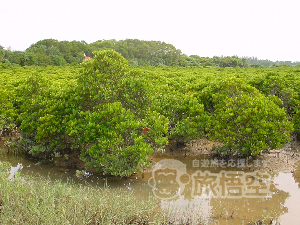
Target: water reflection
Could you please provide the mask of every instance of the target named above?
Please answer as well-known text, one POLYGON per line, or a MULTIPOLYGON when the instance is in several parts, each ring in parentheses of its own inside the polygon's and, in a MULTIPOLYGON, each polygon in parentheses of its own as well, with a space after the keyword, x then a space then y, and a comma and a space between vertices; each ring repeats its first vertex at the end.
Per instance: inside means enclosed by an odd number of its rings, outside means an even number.
MULTIPOLYGON (((298 208, 300 196, 300 167, 293 173, 268 174, 263 172, 260 167, 254 167, 254 162, 249 162, 250 167, 248 166, 238 168, 234 167, 225 168, 216 166, 203 168, 195 166, 193 157, 172 157, 164 155, 152 156, 153 160, 157 162, 168 159, 181 161, 178 165, 172 165, 171 160, 164 166, 157 167, 153 171, 142 174, 137 174, 129 178, 125 179, 92 175, 81 180, 77 179, 75 170, 65 170, 49 165, 39 165, 29 160, 19 157, 11 155, 7 157, 5 149, 0 156, 0 161, 7 161, 12 163, 11 176, 22 167, 21 174, 29 174, 33 175, 38 174, 54 180, 59 178, 63 180, 72 180, 75 182, 82 182, 97 187, 109 186, 110 188, 121 187, 135 191, 137 197, 147 198, 151 195, 156 196, 161 203, 161 209, 169 209, 170 215, 174 220, 179 219, 188 214, 195 221, 205 221, 211 224, 247 224, 254 221, 266 218, 279 218, 281 224, 300 224, 300 218, 298 214, 298 208), (231 192, 225 191, 235 197, 217 195, 221 190, 220 186, 215 185, 213 182, 218 180, 219 184, 228 182, 233 179, 231 192), (262 195, 250 198, 246 193, 246 189, 250 184, 255 187, 250 192, 262 195), (260 174, 252 174, 258 170, 260 174), (266 197, 262 194, 267 193, 266 197)), ((200 156, 196 159, 203 160, 211 159, 207 156, 200 156)), ((3 142, 0 142, 0 149, 3 148, 3 142)))
POLYGON ((14 178, 15 174, 19 172, 21 170, 22 170, 23 167, 22 164, 18 163, 16 167, 12 166, 11 166, 10 170, 9 179, 12 180, 14 178))
POLYGON ((298 168, 294 171, 293 176, 294 179, 297 184, 298 182, 298 186, 300 189, 300 162, 298 168))
MULTIPOLYGON (((261 170, 252 171, 259 168, 243 168, 241 171, 236 168, 228 168, 224 172, 224 168, 214 167, 206 168, 192 167, 193 158, 189 157, 183 158, 168 158, 175 161, 179 160, 187 166, 176 174, 187 174, 191 181, 184 185, 184 190, 179 188, 175 181, 179 181, 174 177, 176 173, 171 174, 170 171, 164 170, 167 167, 174 170, 177 167, 170 163, 165 166, 154 167, 155 172, 146 174, 145 178, 150 180, 155 179, 157 173, 164 174, 163 181, 160 181, 158 189, 154 189, 154 195, 160 197, 155 192, 160 189, 170 190, 169 193, 177 193, 177 198, 161 198, 162 208, 172 209, 179 211, 178 216, 182 215, 181 211, 198 215, 199 210, 205 213, 200 215, 207 223, 214 224, 247 224, 251 222, 259 220, 271 223, 278 218, 281 224, 285 224, 297 221, 300 225, 300 219, 297 213, 298 209, 297 205, 300 198, 300 190, 298 186, 294 181, 299 182, 300 173, 299 169, 292 173, 269 174, 261 170), (223 193, 221 183, 226 182, 233 185, 230 187, 233 188, 231 194, 229 189, 223 193), (251 191, 255 196, 248 195, 242 192, 252 185, 251 191), (293 180, 293 176, 298 179, 293 180), (221 195, 217 195, 220 190, 221 195)), ((157 163, 164 162, 164 157, 156 158, 157 163)), ((158 176, 157 182, 162 179, 158 176)), ((176 217, 175 213, 172 217, 176 217)))
POLYGON ((289 197, 285 200, 284 206, 288 209, 286 214, 280 217, 281 224, 293 224, 300 224, 299 209, 300 191, 300 187, 299 183, 300 179, 299 177, 300 173, 300 168, 298 168, 293 174, 291 173, 279 173, 277 177, 274 178, 274 184, 275 182, 277 184, 277 188, 288 193, 289 193, 289 197))

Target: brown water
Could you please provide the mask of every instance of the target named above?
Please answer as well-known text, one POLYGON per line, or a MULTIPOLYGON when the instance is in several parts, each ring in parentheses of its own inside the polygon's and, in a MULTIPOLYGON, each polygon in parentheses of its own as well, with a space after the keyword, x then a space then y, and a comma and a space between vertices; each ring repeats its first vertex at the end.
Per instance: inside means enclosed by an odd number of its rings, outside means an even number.
MULTIPOLYGON (((245 164, 239 164, 239 167, 235 166, 229 166, 229 162, 216 162, 211 160, 208 156, 186 157, 172 157, 164 155, 161 155, 152 157, 157 163, 152 172, 148 172, 143 174, 137 174, 129 178, 115 178, 92 175, 85 179, 88 185, 102 187, 106 185, 111 188, 121 187, 133 190, 138 197, 149 197, 149 195, 155 196, 161 203, 161 208, 166 209, 170 209, 174 211, 173 218, 181 217, 182 212, 194 216, 193 220, 197 221, 200 217, 209 224, 247 224, 254 221, 263 220, 269 222, 273 219, 272 224, 300 224, 299 204, 300 198, 300 171, 299 167, 294 173, 289 173, 269 174, 258 169, 261 168, 254 166, 256 162, 250 161, 245 164), (208 162, 204 168, 203 165, 208 162)), ((66 171, 50 165, 38 165, 28 159, 11 155, 7 157, 3 142, 0 142, 0 149, 2 149, 2 154, 0 154, 0 160, 11 162, 12 166, 11 177, 22 164, 21 174, 41 175, 54 180, 59 178, 66 181, 71 180, 75 182, 83 182, 76 178, 76 170, 70 170, 66 171)))

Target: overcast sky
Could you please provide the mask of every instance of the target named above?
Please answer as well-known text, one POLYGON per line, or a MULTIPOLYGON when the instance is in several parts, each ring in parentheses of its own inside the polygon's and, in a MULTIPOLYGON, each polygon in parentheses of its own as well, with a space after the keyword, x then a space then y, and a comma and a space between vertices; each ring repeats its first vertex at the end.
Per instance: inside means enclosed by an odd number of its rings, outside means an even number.
POLYGON ((300 0, 150 0, 45 0, 2 0, 0 4, 0 45, 6 48, 10 46, 12 50, 24 50, 34 43, 40 40, 51 38, 61 41, 84 40, 89 43, 99 40, 114 39, 118 40, 133 39, 162 41, 173 45, 187 55, 197 55, 205 57, 222 56, 255 56, 262 59, 289 61, 300 61, 300 0))

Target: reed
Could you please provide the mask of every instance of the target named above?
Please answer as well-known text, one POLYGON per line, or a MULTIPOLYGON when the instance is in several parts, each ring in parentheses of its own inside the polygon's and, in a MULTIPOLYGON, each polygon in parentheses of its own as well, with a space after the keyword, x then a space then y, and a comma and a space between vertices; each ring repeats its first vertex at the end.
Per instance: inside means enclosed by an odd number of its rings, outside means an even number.
POLYGON ((135 197, 133 192, 129 190, 111 189, 106 187, 100 188, 95 188, 81 184, 77 184, 70 182, 63 182, 59 180, 54 182, 42 177, 31 177, 29 176, 21 177, 17 175, 12 179, 8 179, 10 166, 9 164, 0 162, 0 223, 3 224, 96 224, 147 224, 151 223, 158 224, 166 223, 166 218, 162 212, 158 209, 158 205, 156 199, 149 197, 149 199, 139 199, 135 197))

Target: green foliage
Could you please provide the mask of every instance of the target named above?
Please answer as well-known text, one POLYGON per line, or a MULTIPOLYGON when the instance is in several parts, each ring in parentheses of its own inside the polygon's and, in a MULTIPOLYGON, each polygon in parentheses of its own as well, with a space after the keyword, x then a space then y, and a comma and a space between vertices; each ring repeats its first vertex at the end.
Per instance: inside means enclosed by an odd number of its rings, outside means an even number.
POLYGON ((153 108, 168 118, 169 118, 169 131, 168 138, 181 140, 188 141, 197 137, 202 137, 205 133, 206 126, 209 122, 209 116, 204 111, 203 105, 198 102, 197 99, 191 96, 177 91, 169 90, 168 88, 164 88, 164 91, 160 90, 158 95, 152 95, 156 97, 153 100, 153 108))
POLYGON ((249 85, 245 84, 240 80, 228 78, 205 88, 201 94, 202 99, 209 99, 212 101, 203 101, 210 104, 206 107, 211 109, 212 119, 211 128, 208 130, 211 137, 221 142, 226 146, 229 147, 229 151, 222 147, 230 154, 237 150, 238 154, 243 156, 258 155, 262 150, 270 148, 276 148, 280 147, 290 139, 290 133, 292 130, 292 124, 287 120, 285 111, 281 108, 271 99, 263 95, 257 90, 249 85))
POLYGON ((299 66, 300 64, 300 62, 298 61, 293 62, 291 61, 278 61, 274 62, 269 60, 268 59, 264 60, 257 59, 257 57, 245 57, 245 58, 251 67, 271 67, 279 65, 290 66, 299 66))
MULTIPOLYGON (((15 90, 17 97, 15 101, 15 109, 18 114, 17 124, 19 124, 23 132, 23 143, 32 143, 25 148, 27 152, 35 156, 42 156, 51 159, 53 153, 70 147, 72 143, 69 137, 65 133, 67 123, 65 121, 69 120, 69 115, 75 102, 69 97, 73 95, 72 91, 75 77, 68 77, 69 74, 65 72, 66 68, 63 69, 53 68, 40 69, 27 77, 15 90), (61 74, 63 71, 65 78, 63 80, 61 76, 55 76, 55 73, 61 74)), ((72 70, 68 69, 70 73, 72 70)))
POLYGON ((58 41, 54 39, 45 39, 38 42, 32 45, 26 50, 26 54, 28 54, 28 65, 41 65, 39 66, 52 65, 61 66, 67 64, 75 63, 77 64, 81 63, 84 57, 84 54, 92 55, 92 54, 87 43, 83 42, 75 41, 70 42, 68 41, 58 41))
POLYGON ((295 114, 293 118, 293 121, 295 133, 297 137, 298 142, 300 139, 300 105, 298 105, 295 109, 295 114))
POLYGON ((51 65, 62 66, 67 64, 74 65, 80 64, 84 59, 84 55, 91 57, 93 57, 93 51, 114 50, 119 53, 128 60, 131 66, 145 66, 164 67, 169 66, 192 67, 207 67, 212 66, 221 68, 230 67, 252 67, 268 67, 291 66, 296 66, 300 65, 299 62, 293 62, 289 61, 281 62, 273 62, 269 60, 259 60, 256 58, 240 58, 236 56, 231 56, 221 57, 215 56, 212 58, 193 55, 189 56, 182 54, 181 50, 175 48, 173 45, 158 41, 147 41, 135 39, 129 39, 117 41, 115 39, 107 40, 101 40, 88 44, 84 41, 60 41, 53 39, 43 39, 27 48, 25 52, 5 50, 0 47, 0 63, 3 63, 11 65, 28 66, 32 65, 39 66, 44 66, 51 65))
POLYGON ((17 64, 21 66, 25 66, 26 64, 26 57, 24 52, 20 51, 15 51, 11 53, 9 57, 9 59, 10 63, 17 64))
POLYGON ((224 57, 216 57, 216 56, 212 58, 213 64, 218 67, 248 67, 248 64, 246 59, 244 58, 239 58, 236 56, 228 57, 230 56, 224 57))
MULTIPOLYGON (((63 155, 78 152, 88 168, 108 174, 123 176, 129 176, 144 166, 149 165, 148 155, 152 152, 162 150, 170 138, 185 141, 207 135, 212 139, 222 142, 224 147, 215 150, 221 155, 233 154, 248 155, 257 155, 261 150, 278 147, 287 142, 294 125, 295 133, 299 135, 300 129, 299 97, 300 89, 299 69, 290 67, 262 68, 164 67, 129 67, 126 59, 114 50, 95 52, 93 59, 83 62, 82 66, 58 67, 53 66, 41 67, 0 67, 0 131, 12 129, 16 126, 22 129, 23 136, 18 145, 27 153, 41 158, 50 160, 57 154, 63 155)), ((47 48, 56 42, 43 43, 47 48)))
POLYGON ((18 110, 19 114, 18 120, 21 125, 20 127, 23 132, 23 142, 30 142, 34 141, 34 143, 30 145, 28 149, 28 153, 36 157, 42 154, 49 157, 51 156, 51 152, 55 147, 58 148, 59 144, 57 143, 64 144, 58 139, 57 141, 57 134, 56 130, 60 128, 56 122, 59 122, 60 118, 50 114, 48 104, 52 105, 54 101, 47 98, 47 90, 46 85, 44 80, 36 74, 34 74, 28 78, 24 85, 20 87, 18 91, 19 93, 21 103, 18 110))
POLYGON ((85 127, 83 130, 83 134, 84 138, 82 142, 87 144, 83 147, 87 150, 82 152, 82 157, 87 161, 87 168, 96 168, 106 174, 110 174, 120 176, 129 176, 136 171, 141 166, 149 165, 149 160, 145 157, 153 151, 150 144, 146 142, 145 135, 141 135, 141 128, 143 124, 136 120, 135 116, 130 111, 123 108, 119 102, 104 104, 96 109, 93 110, 93 113, 89 112, 82 113, 82 116, 85 116, 85 127))
POLYGON ((11 51, 5 50, 1 45, 0 50, 0 63, 7 63, 11 53, 11 51))
POLYGON ((128 67, 128 61, 118 53, 112 50, 107 50, 100 52, 94 52, 94 58, 83 63, 84 70, 78 79, 78 86, 76 92, 79 98, 78 110, 78 119, 69 121, 68 135, 79 135, 80 144, 83 150, 81 154, 83 160, 87 161, 87 168, 93 168, 106 174, 125 176, 129 176, 143 166, 149 165, 149 161, 147 157, 152 151, 152 147, 166 144, 167 140, 161 136, 167 131, 164 117, 149 109, 143 81, 136 73, 130 71, 128 67), (156 133, 150 131, 147 135, 140 132, 147 126, 156 133), (156 120, 151 121, 154 116, 156 120))
POLYGON ((118 52, 130 62, 130 65, 141 66, 166 66, 179 65, 182 55, 180 50, 176 49, 173 45, 158 41, 144 41, 136 39, 128 39, 119 41, 113 40, 100 40, 90 44, 91 49, 94 51, 105 50, 112 49, 118 52))
POLYGON ((9 92, 4 89, 0 89, 0 135, 1 135, 4 129, 11 129, 15 127, 16 126, 15 121, 16 115, 11 99, 11 95, 10 97, 9 92))
POLYGON ((57 152, 71 148, 75 150, 80 149, 82 158, 86 163, 87 168, 118 176, 128 176, 149 164, 148 154, 166 144, 168 140, 166 136, 168 119, 156 111, 150 110, 147 89, 144 78, 137 73, 129 69, 127 60, 113 50, 109 50, 101 52, 95 52, 94 58, 82 64, 83 68, 75 77, 77 82, 62 83, 56 75, 51 79, 46 80, 42 73, 35 73, 29 76, 22 85, 17 88, 19 121, 20 127, 29 138, 33 138, 36 144, 32 145, 28 152, 35 156, 42 156, 50 159, 57 152), (141 132, 146 127, 150 127, 150 131, 145 134, 141 132))
POLYGON ((282 75, 273 72, 269 72, 260 76, 255 77, 250 83, 251 85, 255 87, 265 95, 270 96, 275 96, 282 100, 282 102, 280 106, 284 107, 290 119, 292 118, 295 113, 295 108, 300 104, 299 91, 299 82, 296 76, 292 74, 282 75))

